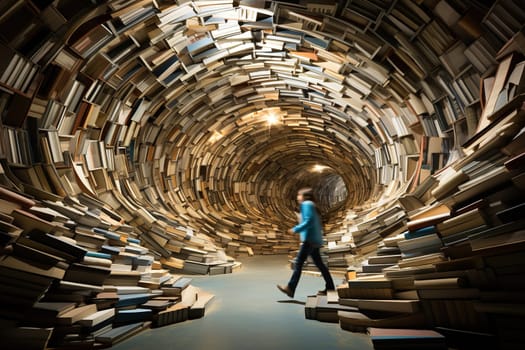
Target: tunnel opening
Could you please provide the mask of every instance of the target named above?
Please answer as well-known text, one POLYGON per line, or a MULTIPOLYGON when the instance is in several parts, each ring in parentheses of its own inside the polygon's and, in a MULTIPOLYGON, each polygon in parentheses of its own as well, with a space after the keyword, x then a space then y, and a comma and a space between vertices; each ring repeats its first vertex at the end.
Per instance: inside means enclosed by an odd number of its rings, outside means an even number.
MULTIPOLYGON (((219 115, 212 119, 212 124, 194 124, 201 129, 207 129, 204 137, 178 133, 178 138, 189 147, 181 148, 170 157, 179 160, 173 166, 174 172, 180 174, 180 183, 187 175, 187 166, 191 167, 197 178, 190 186, 177 187, 177 196, 199 199, 190 201, 194 210, 205 215, 195 217, 200 228, 211 235, 226 232, 242 237, 255 232, 272 232, 286 240, 290 239, 286 233, 288 228, 295 223, 295 193, 299 186, 313 186, 319 194, 326 222, 335 225, 344 215, 345 210, 368 201, 376 188, 373 184, 376 174, 373 157, 357 142, 357 138, 342 137, 342 130, 352 133, 346 125, 330 122, 326 114, 288 104, 268 104, 263 108, 257 105, 245 107, 242 114, 219 115), (352 191, 348 191, 346 184, 351 182, 353 178, 358 185, 352 191), (210 225, 200 226, 203 217, 209 220, 210 225), (324 132, 328 126, 335 131, 329 133, 324 132)), ((189 204, 185 199, 180 205, 189 204)), ((232 107, 231 111, 240 107, 232 107)))
POLYGON ((332 224, 340 219, 340 213, 347 209, 348 191, 345 181, 334 169, 328 166, 316 163, 302 169, 297 173, 296 177, 288 180, 292 182, 294 186, 290 186, 291 192, 282 197, 283 203, 288 203, 294 211, 298 211, 298 205, 295 199, 298 190, 305 188, 313 188, 316 204, 322 216, 324 224, 332 224))

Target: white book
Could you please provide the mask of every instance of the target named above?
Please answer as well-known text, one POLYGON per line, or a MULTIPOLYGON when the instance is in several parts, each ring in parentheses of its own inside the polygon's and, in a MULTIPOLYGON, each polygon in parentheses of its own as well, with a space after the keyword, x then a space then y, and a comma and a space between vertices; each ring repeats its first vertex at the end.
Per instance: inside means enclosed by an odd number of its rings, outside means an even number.
POLYGON ((185 4, 180 6, 179 5, 175 5, 170 8, 170 10, 161 13, 157 15, 161 26, 168 23, 176 21, 188 16, 193 16, 196 14, 192 7, 190 2, 185 4))
POLYGON ((16 55, 16 63, 12 70, 11 70, 9 75, 5 82, 7 85, 12 86, 15 81, 19 75, 24 66, 25 62, 25 60, 20 56, 16 55))
POLYGON ((275 35, 271 34, 264 37, 268 40, 279 41, 288 43, 301 44, 301 40, 302 41, 300 38, 296 38, 285 36, 275 35))
POLYGON ((11 60, 9 64, 5 70, 0 78, 0 82, 6 83, 12 71, 18 62, 21 58, 19 55, 14 54, 11 58, 11 60))
POLYGON ((20 72, 13 83, 12 87, 16 89, 24 91, 21 88, 25 85, 26 81, 30 74, 32 68, 32 64, 29 62, 25 62, 25 63, 20 72))

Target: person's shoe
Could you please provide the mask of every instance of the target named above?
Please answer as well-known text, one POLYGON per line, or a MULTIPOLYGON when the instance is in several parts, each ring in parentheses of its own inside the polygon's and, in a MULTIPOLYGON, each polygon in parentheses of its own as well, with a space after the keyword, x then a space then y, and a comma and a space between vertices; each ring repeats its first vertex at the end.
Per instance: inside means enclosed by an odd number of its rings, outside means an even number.
POLYGON ((294 294, 294 292, 287 286, 277 285, 277 288, 282 292, 288 296, 288 297, 293 298, 294 294))
POLYGON ((321 295, 327 295, 327 291, 331 291, 336 290, 334 289, 329 289, 327 290, 326 288, 323 290, 318 291, 318 293, 316 294, 321 295))

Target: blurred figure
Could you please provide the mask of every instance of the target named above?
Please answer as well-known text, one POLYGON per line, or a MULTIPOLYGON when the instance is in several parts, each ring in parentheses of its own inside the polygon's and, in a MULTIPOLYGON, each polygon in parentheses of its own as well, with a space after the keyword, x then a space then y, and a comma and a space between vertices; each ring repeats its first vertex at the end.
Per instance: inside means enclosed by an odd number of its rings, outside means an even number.
POLYGON ((313 190, 310 188, 304 188, 298 191, 297 200, 300 205, 300 223, 288 231, 291 233, 300 233, 301 246, 294 265, 294 270, 289 282, 286 286, 278 285, 278 289, 290 297, 293 297, 301 275, 303 265, 309 255, 311 256, 315 264, 320 271, 325 281, 325 289, 318 293, 325 294, 329 290, 335 290, 335 286, 328 269, 324 264, 320 255, 320 248, 323 242, 323 236, 320 212, 316 206, 314 199, 313 190))

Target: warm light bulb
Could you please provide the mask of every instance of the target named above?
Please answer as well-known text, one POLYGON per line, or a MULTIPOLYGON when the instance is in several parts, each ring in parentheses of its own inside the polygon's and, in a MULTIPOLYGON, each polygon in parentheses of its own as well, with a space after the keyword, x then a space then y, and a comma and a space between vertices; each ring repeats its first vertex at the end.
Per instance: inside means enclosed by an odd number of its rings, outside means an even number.
POLYGON ((268 124, 270 125, 274 125, 278 123, 279 121, 278 116, 274 113, 269 113, 266 118, 268 124))

